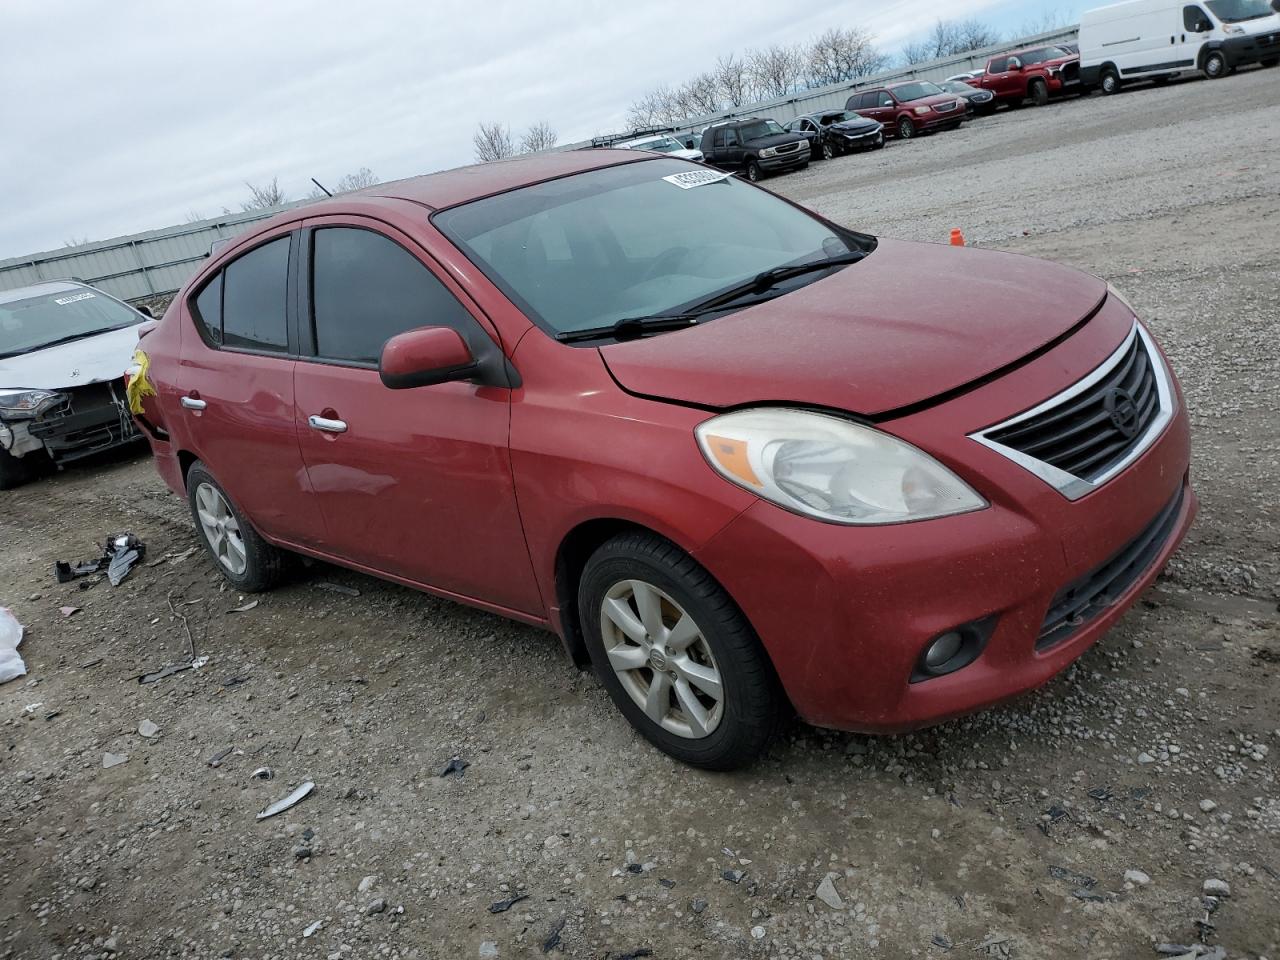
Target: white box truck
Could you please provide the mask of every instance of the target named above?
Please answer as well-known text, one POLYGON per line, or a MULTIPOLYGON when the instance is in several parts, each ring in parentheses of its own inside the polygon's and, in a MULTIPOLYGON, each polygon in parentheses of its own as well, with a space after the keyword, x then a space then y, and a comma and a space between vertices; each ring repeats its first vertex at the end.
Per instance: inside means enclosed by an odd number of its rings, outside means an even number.
POLYGON ((1105 94, 1115 94, 1127 83, 1152 80, 1161 83, 1177 75, 1199 71, 1212 80, 1224 77, 1243 64, 1259 63, 1270 68, 1280 62, 1280 15, 1269 0, 1202 0, 1192 3, 1169 0, 1130 0, 1087 11, 1082 15, 1079 36, 1082 83, 1089 89, 1099 89, 1105 94))

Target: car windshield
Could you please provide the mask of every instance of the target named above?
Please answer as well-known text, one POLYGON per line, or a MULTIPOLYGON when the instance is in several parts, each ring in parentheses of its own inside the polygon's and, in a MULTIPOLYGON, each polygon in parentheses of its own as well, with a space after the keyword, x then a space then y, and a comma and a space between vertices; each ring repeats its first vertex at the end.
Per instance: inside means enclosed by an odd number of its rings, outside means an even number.
MULTIPOLYGON (((666 158, 624 164, 552 180, 436 213, 432 222, 529 316, 554 335, 606 326, 623 319, 674 313, 733 288, 763 272, 778 267, 821 260, 860 249, 858 242, 791 204, 735 178, 666 158)), ((815 273, 796 282, 820 280, 815 273)))
POLYGON ((905 84, 891 88, 898 101, 909 102, 944 93, 937 85, 930 82, 921 81, 905 84))
POLYGON ((842 111, 830 114, 823 115, 821 119, 821 124, 825 126, 839 123, 865 119, 861 115, 851 111, 842 111))
POLYGON ((629 148, 639 150, 646 150, 667 153, 685 149, 683 145, 674 139, 666 137, 631 144, 629 148))
POLYGON ((743 142, 785 133, 784 129, 777 123, 771 120, 750 122, 739 127, 739 136, 743 142))
POLYGON ((141 323, 144 319, 128 308, 96 291, 76 287, 0 303, 0 357, 22 355, 56 343, 77 339, 141 323))
POLYGON ((1061 47, 1052 46, 1025 52, 1017 57, 1025 66, 1039 64, 1052 60, 1065 58, 1075 55, 1061 47))
POLYGON ((1274 12, 1269 0, 1208 0, 1207 5, 1217 18, 1224 23, 1236 23, 1268 16, 1274 12))

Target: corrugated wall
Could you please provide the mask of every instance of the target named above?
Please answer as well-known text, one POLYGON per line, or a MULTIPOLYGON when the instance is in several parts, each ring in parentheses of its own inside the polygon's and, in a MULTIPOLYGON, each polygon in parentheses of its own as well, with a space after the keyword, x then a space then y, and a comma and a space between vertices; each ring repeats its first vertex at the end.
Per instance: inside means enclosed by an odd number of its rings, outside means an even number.
MULTIPOLYGON (((141 302, 167 296, 178 290, 205 256, 214 240, 236 236, 256 222, 307 201, 302 201, 269 209, 221 217, 53 251, 0 260, 0 290, 12 289, 45 280, 74 277, 96 286, 124 301, 141 302)), ((755 115, 770 117, 784 123, 798 115, 823 110, 843 108, 851 91, 904 79, 942 80, 965 71, 982 68, 991 56, 1008 50, 1056 42, 1074 42, 1079 29, 1071 27, 907 68, 893 70, 852 82, 804 91, 793 96, 747 105, 729 112, 697 118, 677 128, 679 132, 700 132, 716 120, 755 115)), ((564 145, 555 149, 575 149, 589 143, 564 145)))

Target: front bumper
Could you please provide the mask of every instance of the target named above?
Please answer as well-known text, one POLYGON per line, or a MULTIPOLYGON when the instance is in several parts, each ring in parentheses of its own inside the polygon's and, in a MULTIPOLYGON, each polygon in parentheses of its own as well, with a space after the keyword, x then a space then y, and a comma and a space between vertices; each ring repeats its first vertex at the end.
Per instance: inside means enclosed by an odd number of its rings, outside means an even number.
POLYGON ((1266 60, 1280 59, 1280 31, 1265 34, 1230 37, 1223 41, 1222 48, 1229 67, 1235 67, 1255 63, 1266 60))
POLYGON ((763 170, 767 172, 777 172, 794 168, 810 161, 811 157, 811 152, 807 143, 802 144, 800 150, 783 155, 758 158, 758 162, 763 170))
POLYGON ((932 111, 927 115, 921 116, 912 114, 918 128, 924 130, 930 130, 940 127, 959 123, 967 118, 967 101, 961 98, 956 109, 943 114, 932 111))
POLYGON ((123 380, 84 385, 65 391, 67 401, 33 420, 18 421, 32 441, 38 441, 56 463, 67 463, 138 440, 141 436, 129 412, 123 380))
POLYGON ((845 149, 866 149, 881 145, 884 141, 884 133, 882 128, 859 134, 837 133, 835 140, 845 149))
POLYGON ((1088 650, 1157 577, 1193 522, 1198 504, 1189 484, 1190 430, 1182 401, 1165 431, 1128 469, 1074 503, 1016 464, 968 440, 964 427, 995 421, 1017 393, 1032 398, 1056 380, 1064 388, 1062 371, 1104 359, 1122 335, 1114 314, 1111 321, 1097 320, 1049 354, 957 400, 885 426, 892 433, 934 453, 989 500, 990 508, 967 515, 895 527, 851 528, 818 523, 763 502, 753 505, 696 555, 736 599, 761 638, 798 713, 812 725, 868 732, 894 732, 929 725, 991 706, 1043 685, 1088 650), (922 651, 934 638, 963 625, 995 623, 978 659, 952 675, 912 683, 922 651), (1112 580, 1117 596, 1105 596, 1079 623, 1045 636, 1068 591, 1095 579, 1154 530, 1156 535, 1124 578, 1112 580))

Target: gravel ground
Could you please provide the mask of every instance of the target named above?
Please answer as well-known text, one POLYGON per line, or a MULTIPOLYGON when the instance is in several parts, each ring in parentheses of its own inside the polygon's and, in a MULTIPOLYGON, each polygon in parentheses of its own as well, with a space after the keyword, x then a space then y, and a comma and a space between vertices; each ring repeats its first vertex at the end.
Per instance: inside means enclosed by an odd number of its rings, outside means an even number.
POLYGON ((165 491, 145 458, 120 457, 0 497, 0 598, 27 626, 28 677, 0 687, 0 956, 13 957, 465 958, 470 957, 844 958, 1155 958, 1157 944, 1222 946, 1217 957, 1280 958, 1280 802, 1274 773, 1280 752, 1277 457, 1280 167, 1280 71, 1249 71, 1218 83, 1196 82, 997 115, 955 132, 813 167, 769 185, 842 221, 889 236, 940 241, 961 226, 971 242, 1067 261, 1120 283, 1161 338, 1184 379, 1193 417, 1202 518, 1164 578, 1100 645, 1049 686, 1009 707, 912 736, 878 739, 792 727, 757 768, 731 776, 696 773, 662 757, 630 732, 592 679, 568 669, 552 636, 354 574, 316 565, 244 613, 197 545, 184 505, 165 491), (54 584, 52 561, 85 557, 107 532, 128 529, 149 542, 148 560, 119 588, 54 584), (138 675, 187 658, 190 642, 208 665, 142 686, 138 675), (306 780, 316 790, 290 812, 259 823, 256 814, 306 780), (470 766, 441 777, 454 756, 470 766))

